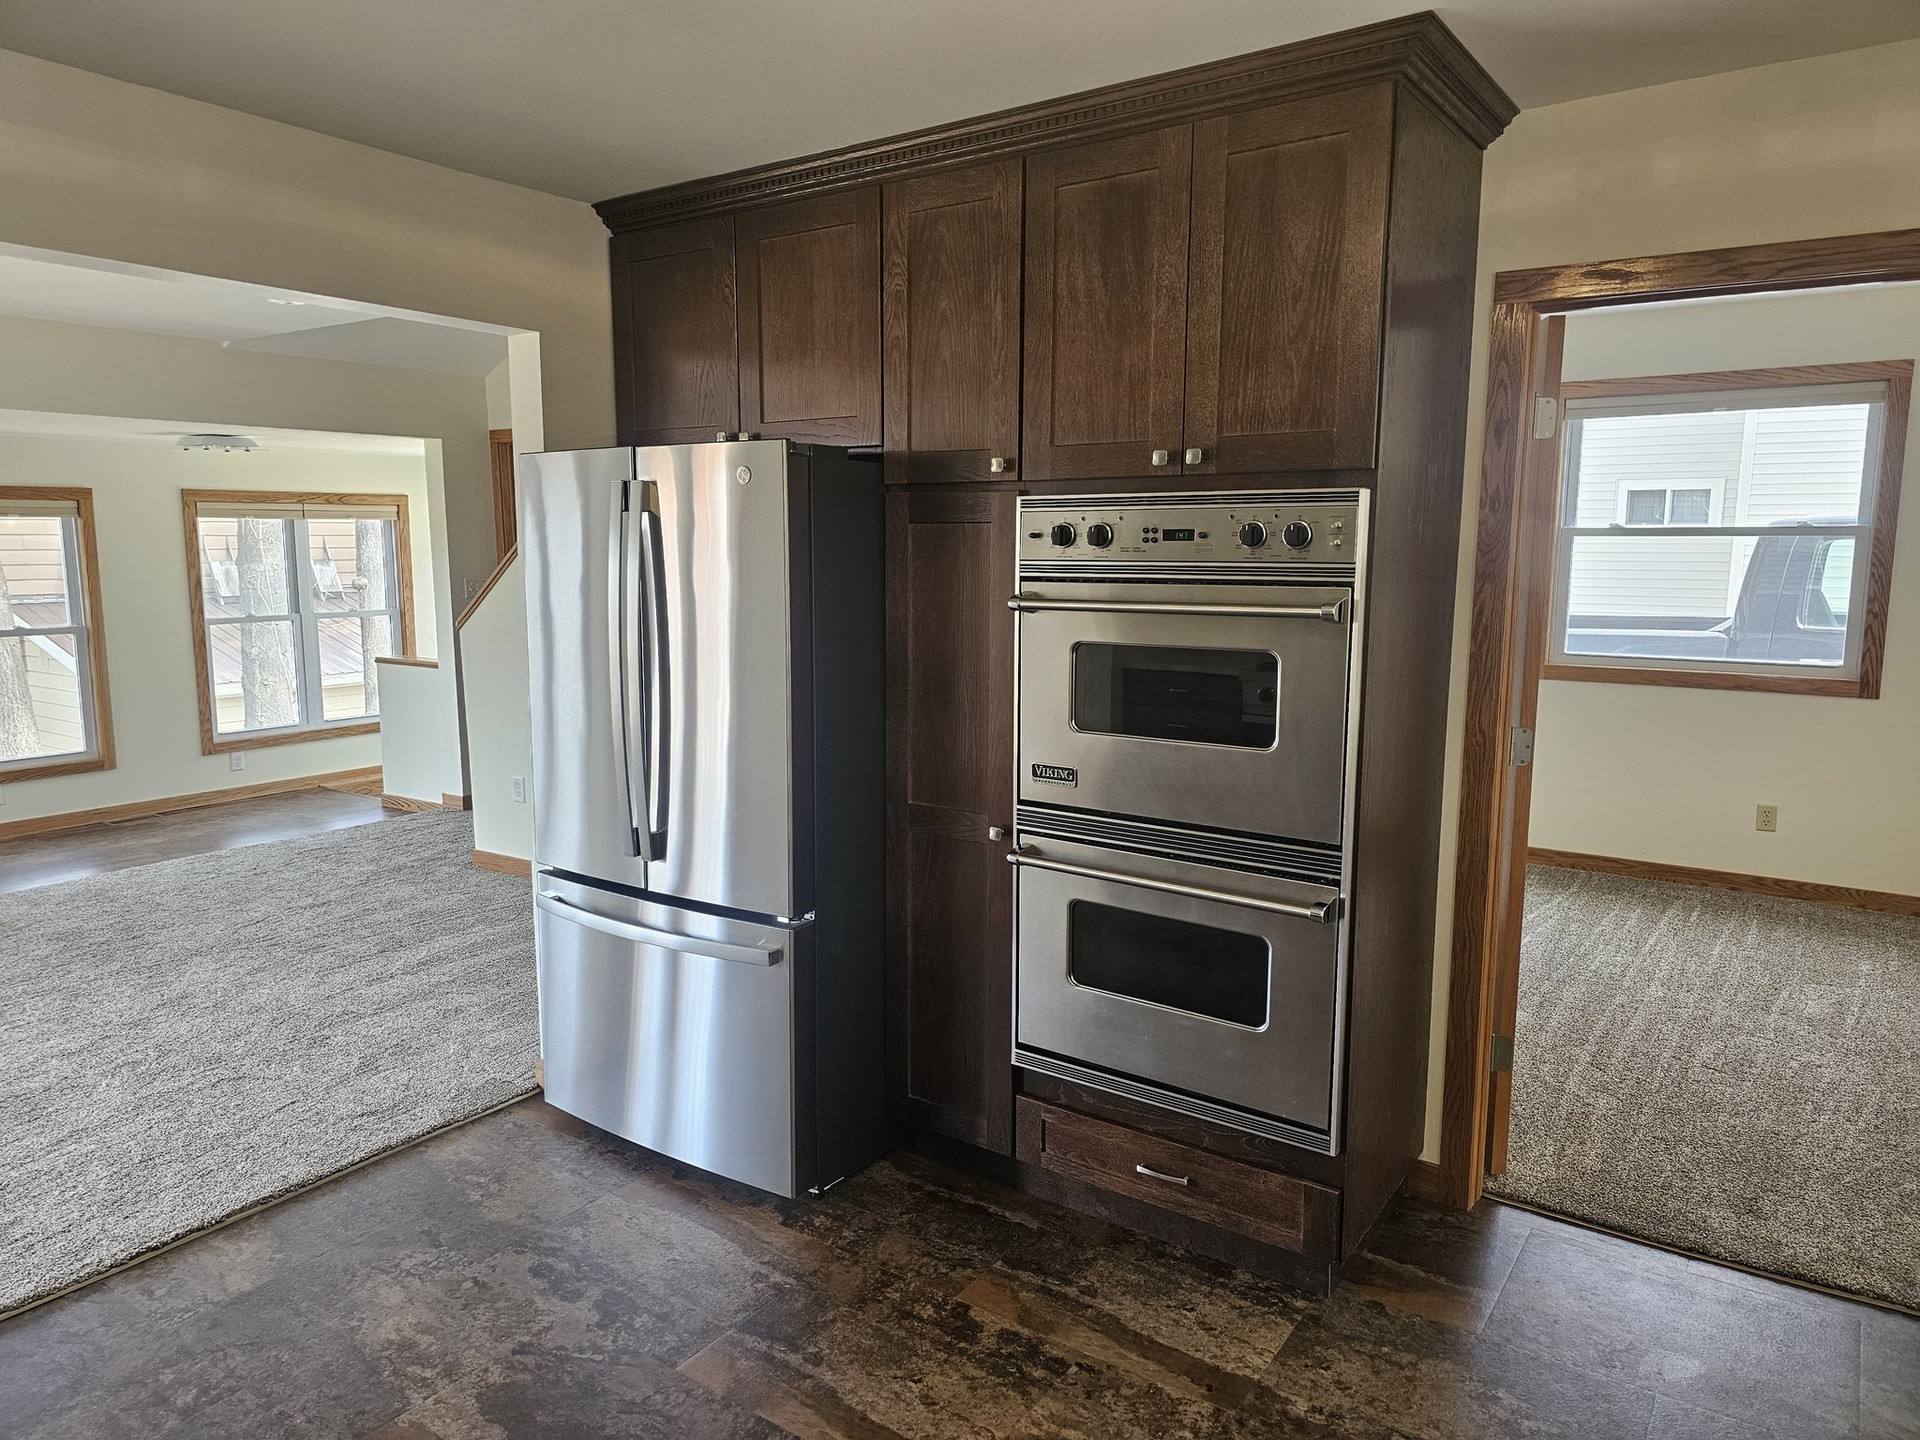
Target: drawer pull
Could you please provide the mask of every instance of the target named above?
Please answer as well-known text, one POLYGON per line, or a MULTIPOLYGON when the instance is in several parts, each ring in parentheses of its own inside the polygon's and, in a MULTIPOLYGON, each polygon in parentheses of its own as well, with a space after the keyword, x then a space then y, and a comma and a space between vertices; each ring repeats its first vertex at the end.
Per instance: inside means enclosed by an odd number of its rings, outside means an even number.
POLYGON ((1134 1171, 1139 1175, 1182 1187, 1186 1187, 1190 1184, 1188 1177, 1171 1175, 1137 1163, 1134 1171))

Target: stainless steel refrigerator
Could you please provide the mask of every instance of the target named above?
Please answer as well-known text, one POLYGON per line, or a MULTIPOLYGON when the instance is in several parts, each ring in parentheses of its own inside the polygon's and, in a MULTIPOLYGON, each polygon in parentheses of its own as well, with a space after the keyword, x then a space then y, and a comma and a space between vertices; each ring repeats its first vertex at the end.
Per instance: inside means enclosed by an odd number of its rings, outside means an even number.
POLYGON ((853 1172, 888 1147, 883 1088, 883 526, 878 464, 834 450, 769 440, 532 454, 519 462, 519 533, 527 596, 534 765, 536 924, 542 1049, 547 1100, 590 1123, 705 1169, 790 1197, 853 1172))

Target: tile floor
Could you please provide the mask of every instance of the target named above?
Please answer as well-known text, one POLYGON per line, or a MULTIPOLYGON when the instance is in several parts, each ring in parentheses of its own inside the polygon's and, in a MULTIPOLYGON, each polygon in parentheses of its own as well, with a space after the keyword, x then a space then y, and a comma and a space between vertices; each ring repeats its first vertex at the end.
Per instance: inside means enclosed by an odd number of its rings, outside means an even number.
POLYGON ((1920 1435, 1920 1321, 1812 1294, 1490 1204, 1469 1216, 1404 1203, 1330 1298, 1321 1302, 902 1153, 810 1201, 778 1202, 589 1131, 535 1099, 393 1156, 0 1326, 0 1433, 19 1440, 85 1437, 365 1436, 381 1440, 461 1440, 475 1436, 818 1437, 1423 1437, 1884 1437, 1920 1435))

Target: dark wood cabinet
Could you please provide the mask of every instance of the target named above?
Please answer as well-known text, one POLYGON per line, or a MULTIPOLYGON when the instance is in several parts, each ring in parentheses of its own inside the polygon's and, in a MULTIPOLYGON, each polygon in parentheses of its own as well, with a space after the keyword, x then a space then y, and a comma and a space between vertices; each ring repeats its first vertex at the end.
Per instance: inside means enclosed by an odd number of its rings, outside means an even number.
POLYGON ((1393 125, 1393 87, 1377 85, 1205 120, 1195 125, 1184 443, 1187 474, 1370 467, 1374 464, 1393 125))
POLYGON ((611 249, 611 283, 614 317, 617 426, 622 444, 677 443, 714 439, 715 433, 739 429, 733 220, 722 216, 683 224, 614 236, 611 249))
POLYGON ((1182 440, 1187 297, 1188 222, 1192 127, 1184 125, 1029 157, 1026 184, 1024 477, 1030 480, 1086 477, 1177 476, 1182 440))
POLYGON ((889 923, 893 1090, 911 1123, 998 1153, 1012 1153, 1011 1011, 1012 869, 1005 861, 1009 841, 988 834, 1011 827, 1013 625, 1007 599, 1017 502, 1011 491, 897 488, 888 500, 889 923))
POLYGON ((1016 472, 1019 441, 1022 189, 1021 163, 1016 159, 892 183, 884 188, 883 295, 884 385, 884 441, 887 479, 894 481, 983 480, 1016 472))
POLYGON ((734 222, 740 303, 739 428, 753 435, 849 446, 879 445, 881 438, 880 295, 880 193, 875 186, 740 214, 734 222))

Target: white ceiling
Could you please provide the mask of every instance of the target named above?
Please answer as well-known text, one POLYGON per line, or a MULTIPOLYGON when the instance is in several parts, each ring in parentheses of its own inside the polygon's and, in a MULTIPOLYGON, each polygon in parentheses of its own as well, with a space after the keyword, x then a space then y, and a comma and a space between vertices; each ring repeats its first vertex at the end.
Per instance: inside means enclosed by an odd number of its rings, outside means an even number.
MULTIPOLYGON (((5 0, 0 6, 0 46, 539 190, 592 200, 915 129, 1403 15, 1419 0, 706 0, 169 0, 5 0)), ((1902 0, 1461 0, 1435 8, 1523 107, 1920 36, 1920 2, 1902 0)))
POLYGON ((0 243, 0 314, 194 337, 217 341, 228 348, 483 377, 506 358, 506 329, 237 282, 0 243))
MULTIPOLYGON (((0 409, 0 436, 66 440, 108 440, 147 444, 175 445, 183 435, 243 433, 262 449, 420 457, 425 455, 425 442, 420 438, 258 427, 237 433, 229 426, 201 422, 152 420, 121 417, 0 409)), ((245 454, 235 454, 235 464, 245 463, 245 454)))

